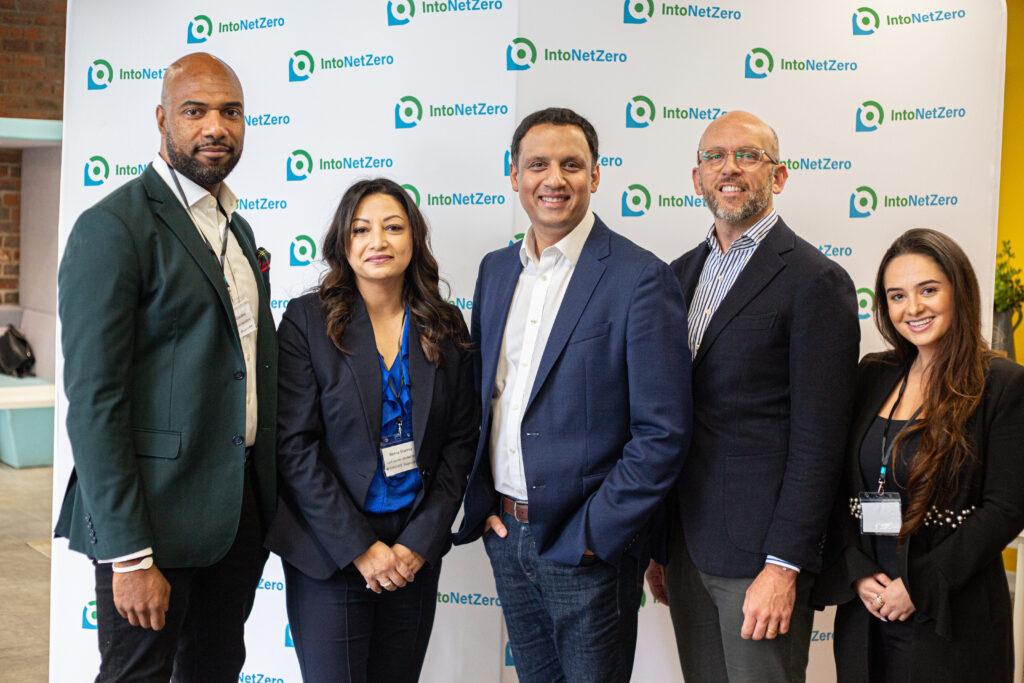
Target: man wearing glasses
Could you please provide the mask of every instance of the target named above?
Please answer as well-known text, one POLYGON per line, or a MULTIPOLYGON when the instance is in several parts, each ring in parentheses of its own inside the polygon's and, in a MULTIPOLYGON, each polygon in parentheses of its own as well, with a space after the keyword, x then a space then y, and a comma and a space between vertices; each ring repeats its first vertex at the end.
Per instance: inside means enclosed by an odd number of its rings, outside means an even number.
POLYGON ((715 218, 702 243, 672 263, 688 305, 688 341, 693 360, 694 435, 681 477, 668 504, 671 510, 667 568, 653 562, 647 574, 656 597, 669 603, 685 681, 804 681, 813 615, 808 598, 814 574, 821 569, 820 545, 839 478, 858 354, 859 330, 854 286, 845 271, 792 231, 773 208, 773 195, 782 192, 789 174, 779 162, 778 139, 771 127, 747 112, 731 112, 710 123, 700 140, 693 182, 715 218))

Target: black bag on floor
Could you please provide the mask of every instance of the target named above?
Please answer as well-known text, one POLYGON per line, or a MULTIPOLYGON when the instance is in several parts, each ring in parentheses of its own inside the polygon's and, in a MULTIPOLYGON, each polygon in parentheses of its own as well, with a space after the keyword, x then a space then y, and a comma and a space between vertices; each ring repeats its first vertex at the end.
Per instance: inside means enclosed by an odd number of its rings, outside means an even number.
POLYGON ((35 361, 35 356, 29 343, 25 337, 13 324, 9 324, 4 332, 0 336, 0 372, 19 377, 34 375, 33 369, 35 361))

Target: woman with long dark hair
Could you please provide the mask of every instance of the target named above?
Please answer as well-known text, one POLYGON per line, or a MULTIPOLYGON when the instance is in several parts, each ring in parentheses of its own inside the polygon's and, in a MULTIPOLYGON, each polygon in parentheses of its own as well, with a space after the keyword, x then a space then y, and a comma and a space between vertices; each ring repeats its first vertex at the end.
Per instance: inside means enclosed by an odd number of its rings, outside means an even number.
POLYGON ((344 193, 321 250, 329 267, 317 291, 290 300, 279 329, 278 463, 281 500, 266 545, 283 558, 290 626, 304 681, 417 681, 433 622, 441 558, 451 546, 450 529, 462 499, 479 429, 467 330, 460 312, 440 296, 438 266, 428 246, 426 222, 404 188, 389 179, 358 181, 344 193))
POLYGON ((1024 525, 1024 368, 992 353, 981 335, 979 287, 973 270, 963 250, 949 237, 935 230, 913 229, 900 236, 884 254, 876 279, 875 324, 891 349, 861 360, 844 478, 826 554, 836 561, 819 579, 815 590, 820 604, 837 604, 834 648, 839 681, 1009 681, 1013 671, 1011 605, 1001 552, 1024 525))

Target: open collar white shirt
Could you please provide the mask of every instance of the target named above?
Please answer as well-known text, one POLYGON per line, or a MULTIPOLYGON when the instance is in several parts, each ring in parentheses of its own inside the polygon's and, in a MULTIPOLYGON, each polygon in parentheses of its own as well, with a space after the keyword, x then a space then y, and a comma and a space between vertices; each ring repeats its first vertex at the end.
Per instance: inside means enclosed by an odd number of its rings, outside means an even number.
POLYGON ((584 245, 592 230, 595 221, 594 214, 588 211, 581 223, 559 241, 537 255, 533 227, 528 230, 521 245, 519 255, 523 265, 509 311, 497 365, 491 407, 490 457, 496 492, 520 501, 528 501, 527 484, 523 465, 521 433, 522 419, 552 327, 584 245))

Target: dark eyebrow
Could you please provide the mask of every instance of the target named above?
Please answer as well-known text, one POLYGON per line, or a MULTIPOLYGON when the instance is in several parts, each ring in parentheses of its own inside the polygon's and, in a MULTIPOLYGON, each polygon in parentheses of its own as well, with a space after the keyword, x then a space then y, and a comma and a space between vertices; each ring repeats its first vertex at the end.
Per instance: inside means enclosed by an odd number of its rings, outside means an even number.
MULTIPOLYGON (((199 106, 200 107, 209 107, 208 103, 199 101, 187 100, 180 105, 180 108, 199 106)), ((242 108, 243 106, 242 102, 238 101, 230 101, 220 105, 221 108, 228 108, 232 107, 237 108, 242 108)))
MULTIPOLYGON (((921 287, 926 285, 935 284, 942 284, 938 281, 933 279, 931 280, 927 280, 917 283, 914 287, 921 287)), ((904 288, 898 287, 892 287, 885 289, 886 293, 894 291, 900 291, 904 288)))

